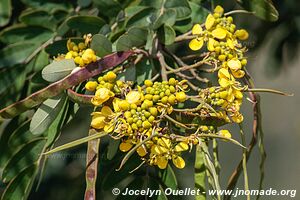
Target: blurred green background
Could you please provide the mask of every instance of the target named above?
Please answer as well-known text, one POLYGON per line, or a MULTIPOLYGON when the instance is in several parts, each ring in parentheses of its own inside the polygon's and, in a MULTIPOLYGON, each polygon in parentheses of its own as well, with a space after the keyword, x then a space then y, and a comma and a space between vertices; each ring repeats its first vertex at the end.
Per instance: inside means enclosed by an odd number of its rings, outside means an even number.
MULTIPOLYGON (((275 22, 267 22, 246 14, 240 14, 233 16, 238 24, 249 30, 250 38, 246 43, 249 48, 248 59, 248 68, 254 79, 257 88, 271 88, 293 93, 294 97, 287 97, 270 94, 261 94, 261 103, 263 118, 263 127, 265 135, 265 146, 267 153, 267 159, 265 165, 265 177, 264 188, 296 190, 300 191, 300 117, 299 113, 300 91, 300 52, 298 47, 300 35, 300 2, 296 0, 277 1, 273 2, 279 13, 279 20, 275 22)), ((70 151, 55 155, 49 159, 45 175, 37 192, 33 191, 29 198, 33 200, 43 199, 48 200, 52 199, 59 200, 66 199, 71 200, 82 199, 85 188, 84 174, 85 164, 85 144, 70 151)), ((241 158, 241 149, 224 141, 220 146, 221 172, 221 187, 225 188, 229 176, 241 158)), ((83 114, 85 109, 81 109, 77 115, 82 117, 71 123, 80 124, 81 129, 72 130, 72 125, 65 127, 58 145, 71 140, 85 135, 88 124, 83 114)), ((249 161, 248 169, 251 189, 257 189, 259 180, 259 168, 260 156, 256 148, 249 161)), ((193 166, 187 162, 187 167, 183 170, 175 170, 179 178, 181 188, 189 187, 193 189, 193 172, 193 166)), ((251 137, 252 115, 251 103, 245 100, 243 110, 245 121, 245 132, 249 142, 251 137)), ((227 11, 239 8, 234 1, 220 1, 227 11)), ((112 199, 111 190, 99 191, 98 199, 112 199)), ((264 196, 260 199, 280 200, 292 198, 285 196, 264 196)), ((17 15, 17 8, 24 5, 16 5, 17 1, 13 1, 14 10, 13 14, 17 15)), ((239 138, 238 127, 232 130, 233 137, 239 138)), ((239 180, 238 188, 243 188, 243 180, 242 175, 239 180)), ((0 193, 4 186, 0 184, 0 193)), ((234 199, 245 199, 245 197, 238 197, 234 199)), ((294 199, 299 199, 298 193, 294 199)), ((187 160, 194 160, 190 156, 187 160)), ((183 199, 194 199, 188 197, 183 199)))

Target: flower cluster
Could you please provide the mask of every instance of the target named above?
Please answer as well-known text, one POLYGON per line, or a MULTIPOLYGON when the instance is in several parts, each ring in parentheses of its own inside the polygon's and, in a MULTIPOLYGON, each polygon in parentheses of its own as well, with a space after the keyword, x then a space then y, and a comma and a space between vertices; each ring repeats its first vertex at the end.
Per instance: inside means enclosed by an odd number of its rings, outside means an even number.
POLYGON ((206 101, 213 106, 217 106, 222 109, 216 113, 212 113, 211 115, 216 117, 223 118, 226 122, 230 122, 229 115, 233 122, 239 123, 243 121, 243 116, 239 111, 243 96, 241 90, 245 89, 237 79, 242 78, 245 74, 243 68, 247 63, 247 59, 243 56, 246 49, 239 41, 248 39, 249 33, 244 29, 236 30, 236 26, 233 22, 233 18, 230 16, 224 16, 224 10, 221 6, 217 6, 214 10, 214 13, 207 16, 204 26, 206 30, 203 30, 200 24, 193 25, 192 34, 196 36, 196 38, 190 41, 189 45, 192 50, 200 50, 206 41, 207 45, 207 49, 209 53, 209 59, 217 64, 218 68, 218 81, 220 86, 200 91, 200 96, 208 100, 206 101), (207 92, 208 91, 214 91, 212 92, 207 92))
POLYGON ((71 39, 68 40, 67 45, 68 52, 66 54, 64 58, 67 59, 74 59, 74 62, 80 66, 81 67, 82 67, 92 62, 95 62, 97 59, 97 57, 94 51, 90 47, 89 49, 89 44, 91 40, 91 35, 86 35, 84 36, 85 42, 81 42, 77 44, 76 43, 71 41, 71 39))
POLYGON ((114 72, 110 71, 103 76, 99 77, 97 81, 90 81, 86 83, 85 88, 89 91, 95 92, 92 103, 98 111, 93 112, 91 126, 99 131, 103 131, 111 134, 111 138, 122 139, 119 148, 122 152, 128 152, 133 146, 137 145, 142 141, 152 136, 153 138, 139 146, 136 151, 140 157, 152 165, 156 165, 160 168, 166 168, 168 160, 172 160, 175 166, 182 169, 185 165, 184 160, 180 157, 181 152, 189 149, 188 143, 183 141, 178 142, 170 137, 170 132, 164 128, 163 116, 166 114, 171 114, 175 105, 184 102, 187 98, 185 92, 187 86, 184 81, 179 81, 171 77, 168 81, 158 82, 153 82, 150 80, 144 80, 144 86, 132 90, 131 83, 118 80, 116 80, 117 76, 114 72))

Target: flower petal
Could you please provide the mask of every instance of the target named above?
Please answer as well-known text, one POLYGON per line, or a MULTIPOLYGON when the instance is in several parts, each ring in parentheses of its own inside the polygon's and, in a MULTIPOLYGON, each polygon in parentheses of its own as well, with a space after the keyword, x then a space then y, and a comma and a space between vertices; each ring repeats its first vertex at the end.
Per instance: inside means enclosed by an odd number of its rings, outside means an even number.
POLYGON ((203 30, 200 24, 195 24, 192 29, 192 33, 193 35, 197 35, 201 34, 203 30))
POLYGON ((206 29, 209 30, 213 27, 215 23, 215 19, 212 14, 209 14, 206 19, 205 24, 206 29))
POLYGON ((214 38, 209 38, 207 45, 207 49, 210 51, 214 51, 215 50, 214 45, 216 41, 217 40, 212 39, 214 38))
POLYGON ((126 141, 124 142, 123 142, 119 145, 119 149, 123 152, 125 152, 129 151, 132 147, 133 146, 130 142, 126 141))
POLYGON ((167 158, 164 157, 164 156, 161 156, 157 157, 157 163, 156 161, 157 166, 161 169, 165 169, 167 166, 168 162, 167 158))
POLYGON ((212 31, 212 33, 213 37, 214 37, 218 39, 224 39, 226 37, 227 33, 227 31, 225 29, 221 28, 216 28, 216 29, 212 31))
POLYGON ((180 156, 172 156, 172 160, 174 165, 178 168, 181 169, 185 167, 185 163, 184 159, 180 156))
POLYGON ((238 59, 235 58, 231 59, 231 60, 227 62, 228 67, 233 70, 235 71, 240 70, 242 66, 240 61, 238 59))
POLYGON ((202 36, 201 38, 197 38, 190 41, 189 46, 191 50, 196 51, 202 48, 204 42, 202 36))
POLYGON ((185 142, 181 142, 179 143, 174 147, 174 151, 178 152, 187 151, 189 148, 188 144, 185 142))
POLYGON ((228 70, 229 69, 223 68, 221 68, 218 72, 218 77, 221 78, 225 78, 229 79, 230 78, 230 74, 228 70))

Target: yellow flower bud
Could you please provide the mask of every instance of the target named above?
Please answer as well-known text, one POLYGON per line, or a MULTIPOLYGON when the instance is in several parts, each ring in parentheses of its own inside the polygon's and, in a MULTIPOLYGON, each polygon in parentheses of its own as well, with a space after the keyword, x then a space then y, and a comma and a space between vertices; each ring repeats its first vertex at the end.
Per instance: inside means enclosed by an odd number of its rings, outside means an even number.
POLYGON ((170 78, 168 82, 170 84, 168 85, 175 86, 177 82, 175 78, 170 78))
POLYGON ((125 100, 123 100, 118 103, 120 104, 118 104, 120 109, 124 111, 128 110, 130 108, 130 104, 125 100))
POLYGON ((85 86, 86 90, 91 91, 95 91, 98 85, 99 84, 95 81, 88 81, 85 86))
POLYGON ((110 82, 114 82, 117 76, 114 72, 110 71, 105 75, 105 79, 110 82))
POLYGON ((220 135, 227 138, 231 138, 231 134, 228 130, 222 129, 224 130, 220 130, 219 133, 220 135))
POLYGON ((186 99, 186 94, 183 92, 180 92, 176 93, 176 98, 178 102, 184 102, 186 99))
POLYGON ((221 15, 224 13, 224 9, 219 5, 217 5, 214 10, 214 13, 217 13, 221 15))
POLYGON ((151 80, 145 80, 144 83, 145 86, 150 87, 154 84, 153 83, 151 80))
POLYGON ((156 117, 158 115, 158 111, 156 107, 151 107, 150 109, 149 107, 149 112, 150 112, 152 116, 156 117))
POLYGON ((238 39, 243 40, 247 40, 249 36, 248 32, 244 29, 239 29, 241 30, 237 30, 235 33, 235 35, 238 39))
POLYGON ((69 52, 65 55, 65 59, 72 59, 73 58, 72 53, 73 52, 69 52))
POLYGON ((234 58, 235 59, 231 59, 231 60, 227 62, 228 67, 233 70, 236 71, 240 69, 241 69, 242 66, 240 61, 238 59, 234 58))

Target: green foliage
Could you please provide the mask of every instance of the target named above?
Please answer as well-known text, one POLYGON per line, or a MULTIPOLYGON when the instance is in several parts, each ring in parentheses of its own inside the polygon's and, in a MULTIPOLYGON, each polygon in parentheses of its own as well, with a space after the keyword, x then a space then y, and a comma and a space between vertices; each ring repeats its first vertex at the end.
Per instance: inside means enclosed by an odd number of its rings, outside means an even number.
MULTIPOLYGON (((175 40, 177 36, 190 30, 195 23, 203 23, 209 11, 201 1, 175 0, 156 0, 150 1, 116 0, 112 1, 102 0, 55 1, 35 0, 17 0, 18 5, 12 5, 11 0, 2 0, 0 4, 0 27, 4 29, 0 33, 1 48, 0 53, 0 88, 1 108, 28 96, 26 100, 20 102, 9 108, 0 111, 2 117, 14 118, 3 127, 4 131, 0 135, 0 164, 1 178, 6 184, 6 189, 2 196, 3 200, 27 199, 29 195, 41 165, 42 154, 51 151, 66 149, 103 136, 97 135, 87 136, 69 143, 63 148, 53 149, 64 126, 74 119, 74 109, 78 104, 70 103, 66 90, 71 88, 78 92, 83 90, 81 83, 101 73, 105 70, 117 66, 133 55, 132 49, 144 48, 152 54, 142 61, 127 68, 119 76, 125 79, 135 81, 139 86, 158 72, 157 64, 153 59, 158 51, 166 46, 176 48, 175 40), (97 56, 106 58, 72 75, 68 76, 76 66, 73 60, 53 60, 60 54, 64 54, 68 52, 66 44, 69 37, 76 43, 83 42, 82 35, 93 33, 91 45, 97 56), (110 54, 116 51, 128 51, 121 54, 110 54), (48 85, 47 90, 39 90, 48 85), (11 15, 13 8, 16 15, 11 15), (46 81, 53 83, 50 87, 46 81), (26 111, 33 110, 34 114, 26 111)), ((142 167, 131 174, 129 172, 133 170, 140 164, 135 156, 129 157, 130 161, 119 171, 114 170, 121 164, 117 154, 120 141, 110 140, 106 151, 100 151, 100 167, 108 170, 101 178, 101 189, 107 190, 116 186, 123 180, 128 178, 127 187, 137 189, 145 186, 153 189, 176 188, 180 185, 170 165, 164 170, 153 170, 142 167), (101 159, 107 162, 103 164, 101 159)), ((205 188, 205 169, 213 188, 219 189, 218 176, 207 152, 203 153, 197 153, 195 178, 196 188, 205 188)), ((271 1, 244 0, 239 2, 243 7, 263 19, 273 21, 277 20, 278 14, 271 1)), ((156 199, 169 199, 164 194, 156 199)), ((171 65, 179 65, 174 61, 171 65)))

